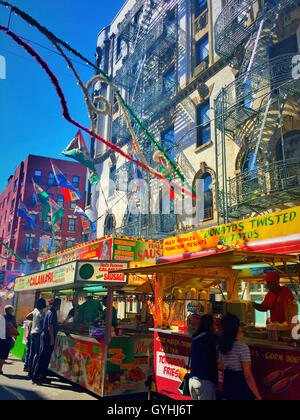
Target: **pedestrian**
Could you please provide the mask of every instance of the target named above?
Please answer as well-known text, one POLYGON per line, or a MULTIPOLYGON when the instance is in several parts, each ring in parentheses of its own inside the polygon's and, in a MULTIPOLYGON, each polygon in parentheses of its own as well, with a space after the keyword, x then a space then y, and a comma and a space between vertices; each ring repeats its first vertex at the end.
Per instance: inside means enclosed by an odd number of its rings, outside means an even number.
POLYGON ((32 323, 31 330, 29 337, 30 342, 29 355, 27 361, 24 366, 24 370, 27 368, 29 378, 32 377, 36 359, 38 357, 40 346, 40 339, 43 327, 43 324, 45 316, 44 310, 46 307, 46 303, 45 299, 41 298, 37 302, 36 307, 31 313, 27 315, 26 319, 32 319, 32 323))
POLYGON ((222 399, 225 400, 232 400, 236 401, 241 400, 260 400, 262 399, 253 376, 251 368, 251 356, 249 346, 239 340, 242 335, 242 331, 240 321, 237 316, 228 313, 222 318, 221 325, 222 332, 219 341, 219 345, 221 365, 224 372, 222 399))
POLYGON ((19 335, 17 328, 16 320, 14 316, 14 310, 13 306, 7 305, 9 306, 5 306, 5 314, 0 316, 0 374, 4 374, 3 373, 2 369, 5 361, 8 357, 10 351, 13 347, 14 343, 14 338, 19 335))
POLYGON ((216 386, 218 382, 217 346, 217 336, 215 335, 214 318, 210 315, 203 315, 200 320, 198 329, 192 337, 191 358, 191 368, 189 384, 191 397, 192 396, 193 400, 216 400, 216 386))
MULTIPOLYGON (((26 324, 24 321, 25 326, 27 326, 27 331, 26 350, 24 364, 24 372, 28 372, 30 371, 29 366, 29 360, 31 348, 31 333, 32 323, 32 319, 30 319, 30 313, 26 318, 26 324)), ((25 334, 25 329, 24 332, 25 334)))
POLYGON ((57 312, 60 308, 61 303, 61 299, 55 298, 52 304, 51 308, 47 313, 44 319, 42 332, 40 338, 40 347, 38 357, 37 355, 36 360, 32 377, 32 383, 40 384, 42 380, 46 378, 48 372, 48 368, 54 348, 55 340, 59 328, 57 318, 57 312))

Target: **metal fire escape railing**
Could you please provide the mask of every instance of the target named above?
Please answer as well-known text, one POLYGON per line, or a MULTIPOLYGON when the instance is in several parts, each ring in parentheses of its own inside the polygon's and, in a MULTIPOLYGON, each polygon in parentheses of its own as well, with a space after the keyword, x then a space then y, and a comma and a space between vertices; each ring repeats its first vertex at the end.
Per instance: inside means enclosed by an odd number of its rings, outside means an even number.
MULTIPOLYGON (((229 189, 227 200, 228 212, 232 218, 239 218, 253 212, 259 213, 269 207, 277 205, 281 203, 300 199, 300 160, 296 158, 274 162, 269 164, 259 165, 254 170, 247 170, 233 179, 228 179, 229 189)), ((224 194, 221 194, 219 198, 223 201, 225 200, 224 194)), ((224 201, 221 207, 225 207, 224 201)))
POLYGON ((286 54, 270 60, 260 65, 254 67, 249 74, 250 83, 244 84, 244 75, 237 77, 236 80, 224 88, 217 98, 215 112, 217 128, 222 130, 221 114, 224 119, 225 130, 233 133, 244 124, 246 120, 255 116, 259 112, 263 112, 265 108, 265 98, 269 96, 271 92, 275 90, 280 97, 284 98, 287 93, 291 96, 298 95, 300 91, 300 81, 293 78, 293 59, 296 54, 286 54))
MULTIPOLYGON (((227 222, 230 218, 239 217, 249 214, 256 209, 266 209, 274 202, 278 203, 278 192, 280 188, 268 188, 266 180, 270 174, 275 175, 270 158, 277 134, 285 115, 295 116, 299 107, 298 99, 300 88, 300 82, 293 77, 293 58, 295 54, 287 54, 269 59, 269 48, 274 44, 276 37, 277 24, 281 15, 297 3, 293 0, 231 0, 225 6, 216 22, 215 29, 215 49, 220 56, 239 69, 239 74, 235 81, 223 88, 215 102, 216 132, 216 159, 217 173, 221 175, 217 186, 218 194, 217 199, 219 212, 227 222), (233 180, 227 180, 226 135, 230 135, 237 144, 245 149, 242 170, 243 175, 233 180), (251 189, 255 184, 257 196, 263 196, 263 200, 255 202, 255 194, 251 189), (247 201, 247 192, 250 188, 250 205, 247 201), (256 171, 256 165, 261 169, 256 171)), ((283 203, 285 195, 281 193, 281 200, 283 203)))
POLYGON ((266 20, 272 21, 276 15, 289 7, 297 5, 295 0, 267 0, 263 1, 253 0, 231 0, 226 4, 218 18, 215 25, 215 50, 225 61, 230 61, 241 44, 249 39, 250 35, 257 31, 261 22, 263 15, 266 20), (261 3, 264 3, 265 13, 263 8, 259 8, 261 3))

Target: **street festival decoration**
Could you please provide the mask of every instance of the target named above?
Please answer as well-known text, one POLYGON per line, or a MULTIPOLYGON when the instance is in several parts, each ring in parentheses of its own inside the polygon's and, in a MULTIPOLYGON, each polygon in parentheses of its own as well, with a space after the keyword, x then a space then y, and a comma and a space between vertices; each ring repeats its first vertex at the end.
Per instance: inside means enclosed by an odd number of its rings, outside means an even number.
POLYGON ((63 195, 66 202, 71 202, 83 199, 83 197, 80 193, 68 180, 65 176, 53 162, 51 160, 51 163, 54 175, 58 185, 61 189, 63 195))
POLYGON ((36 197, 36 201, 42 205, 42 209, 41 218, 43 221, 47 221, 49 210, 50 212, 50 201, 49 203, 50 196, 35 182, 32 178, 32 182, 34 191, 36 197))
POLYGON ((65 214, 65 210, 61 207, 50 197, 50 207, 51 217, 52 233, 54 234, 58 231, 60 230, 60 223, 59 223, 61 219, 65 214))
MULTIPOLYGON (((91 130, 83 126, 71 118, 68 109, 66 101, 56 76, 52 73, 47 64, 28 44, 22 41, 22 39, 12 32, 5 26, 0 26, 0 30, 3 31, 28 52, 33 57, 38 61, 42 68, 46 71, 54 86, 60 99, 63 110, 63 115, 65 119, 84 131, 94 138, 103 143, 112 150, 120 154, 130 161, 133 162, 161 180, 167 182, 166 176, 147 165, 145 161, 143 162, 134 159, 120 148, 97 134, 93 128, 94 121, 93 114, 97 108, 98 113, 100 110, 93 105, 88 99, 88 93, 87 89, 96 78, 102 75, 107 83, 110 84, 119 103, 124 111, 126 111, 124 115, 127 122, 129 122, 131 117, 143 132, 163 155, 170 164, 175 173, 179 176, 181 182, 186 183, 185 178, 176 164, 165 152, 161 145, 157 143, 153 136, 140 121, 126 102, 125 102, 116 86, 112 82, 109 76, 99 68, 71 47, 65 42, 61 40, 30 16, 7 2, 0 0, 0 4, 10 8, 16 14, 36 28, 45 35, 67 61, 74 74, 78 81, 78 83, 86 94, 85 98, 89 112, 92 126, 91 130), (61 45, 69 51, 94 68, 99 74, 88 83, 87 87, 84 86, 72 64, 68 58, 64 54, 60 45, 61 45)), ((170 185, 178 191, 199 200, 193 188, 188 185, 189 190, 171 180, 170 185)), ((132 129, 131 121, 128 128, 133 136, 134 141, 136 141, 136 137, 132 129)), ((105 101, 102 97, 96 99, 104 104, 104 108, 103 113, 107 112, 105 105, 105 101)), ((142 158, 142 152, 138 155, 142 158)), ((136 142, 137 147, 139 142, 136 142)))
POLYGON ((83 229, 83 233, 96 232, 96 228, 93 222, 92 222, 84 211, 83 209, 76 205, 74 212, 74 214, 80 215, 81 217, 82 225, 83 229))
MULTIPOLYGON (((0 239, 0 244, 4 246, 9 252, 10 256, 8 257, 9 259, 11 255, 14 255, 17 260, 22 264, 26 264, 25 263, 13 250, 9 247, 0 239)), ((1 256, 1 258, 7 259, 5 257, 1 256)), ((15 262, 14 260, 13 262, 15 262)))
POLYGON ((92 184, 97 184, 99 180, 99 176, 93 162, 93 159, 90 154, 80 130, 79 130, 74 138, 67 147, 62 153, 64 156, 72 158, 88 168, 89 174, 89 178, 92 184))
POLYGON ((26 206, 20 200, 18 210, 18 217, 25 218, 27 221, 30 227, 34 228, 36 227, 36 223, 35 222, 31 216, 26 206))
POLYGON ((39 251, 38 258, 43 258, 48 257, 51 253, 52 239, 50 236, 46 235, 42 236, 41 235, 39 242, 39 251))

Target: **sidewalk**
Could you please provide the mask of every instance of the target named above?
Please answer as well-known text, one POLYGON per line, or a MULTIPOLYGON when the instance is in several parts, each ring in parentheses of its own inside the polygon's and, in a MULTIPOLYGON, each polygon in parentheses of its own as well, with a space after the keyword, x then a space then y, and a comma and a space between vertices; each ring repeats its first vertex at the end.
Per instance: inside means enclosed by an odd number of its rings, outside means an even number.
POLYGON ((48 382, 42 385, 34 385, 23 370, 24 363, 18 359, 11 355, 10 355, 3 367, 4 375, 0 375, 0 400, 80 400, 97 400, 97 397, 91 395, 81 388, 75 385, 65 382, 54 375, 49 377, 49 384, 48 382))

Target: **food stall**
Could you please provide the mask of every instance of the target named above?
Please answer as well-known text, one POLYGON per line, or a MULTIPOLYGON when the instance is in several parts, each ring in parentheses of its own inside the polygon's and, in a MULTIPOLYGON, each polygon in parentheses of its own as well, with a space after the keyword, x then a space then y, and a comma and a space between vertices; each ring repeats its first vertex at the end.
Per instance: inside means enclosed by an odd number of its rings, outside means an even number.
MULTIPOLYGON (((111 325, 113 295, 121 291, 123 296, 126 292, 133 294, 133 287, 128 284, 127 276, 122 274, 114 274, 114 270, 125 270, 129 264, 123 262, 109 261, 80 260, 71 262, 30 275, 17 278, 15 284, 15 293, 31 293, 34 289, 39 297, 43 296, 48 300, 59 296, 65 304, 72 297, 76 314, 78 302, 87 293, 93 293, 97 300, 97 293, 108 296, 108 301, 105 322, 99 321, 88 324, 73 322, 63 324, 56 338, 55 346, 49 367, 51 371, 101 396, 108 396, 144 392, 148 390, 147 381, 152 353, 153 342, 152 335, 141 329, 124 328, 123 332, 118 328, 113 329, 111 325)), ((60 313, 58 321, 63 322, 60 313)))
MULTIPOLYGON (((255 378, 264 399, 300 399, 300 378, 298 374, 300 358, 300 340, 292 337, 291 330, 298 327, 291 324, 284 327, 278 341, 272 341, 266 329, 255 327, 255 314, 252 305, 247 301, 240 301, 239 296, 240 282, 254 281, 242 268, 262 264, 281 271, 283 281, 288 282, 290 277, 284 271, 298 262, 298 256, 237 250, 211 250, 204 256, 193 258, 182 258, 175 262, 157 264, 150 267, 130 268, 123 272, 127 274, 152 276, 155 282, 155 328, 151 329, 154 333, 154 353, 155 383, 157 392, 174 399, 190 399, 181 395, 177 389, 186 372, 191 344, 191 335, 194 331, 195 326, 192 321, 194 313, 212 313, 218 321, 223 314, 230 312, 238 315, 245 327, 245 341, 250 347, 252 355, 252 364, 255 378), (223 296, 222 300, 212 300, 211 296, 218 291, 223 296)), ((293 280, 299 282, 298 272, 292 275, 293 280)), ((261 281, 261 276, 256 276, 256 281, 261 281)))
POLYGON ((14 291, 21 294, 36 292, 36 298, 43 297, 48 301, 59 296, 62 300, 62 307, 58 314, 62 327, 56 338, 55 347, 49 366, 51 371, 103 397, 110 396, 132 394, 149 391, 148 378, 150 376, 153 362, 153 333, 149 333, 148 328, 153 326, 153 320, 149 311, 154 309, 154 288, 148 276, 126 276, 122 273, 114 274, 115 270, 123 271, 129 266, 134 267, 155 262, 157 255, 161 255, 162 245, 159 241, 143 241, 132 238, 106 237, 44 259, 41 272, 17 278, 14 291), (108 301, 105 322, 93 323, 89 325, 81 325, 74 317, 73 322, 64 322, 70 310, 74 307, 75 313, 87 294, 93 294, 95 300, 107 295, 108 301), (117 311, 119 320, 117 328, 111 328, 113 305, 117 311), (116 260, 107 260, 113 255, 116 260))

